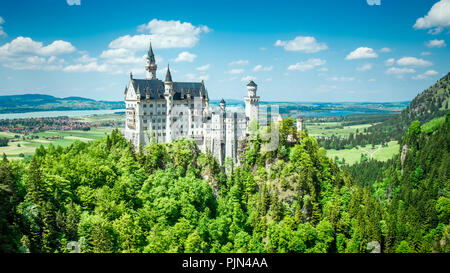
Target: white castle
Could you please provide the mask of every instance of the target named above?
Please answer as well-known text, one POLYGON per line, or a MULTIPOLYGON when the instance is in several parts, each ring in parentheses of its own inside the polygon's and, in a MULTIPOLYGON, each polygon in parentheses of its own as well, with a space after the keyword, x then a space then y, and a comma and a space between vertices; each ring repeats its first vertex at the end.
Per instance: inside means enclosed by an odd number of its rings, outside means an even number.
POLYGON ((222 164, 227 157, 231 158, 234 163, 238 163, 238 148, 240 141, 244 141, 249 134, 248 127, 254 120, 258 121, 259 103, 260 98, 256 95, 257 85, 251 80, 247 85, 248 96, 244 97, 245 105, 245 113, 226 111, 226 102, 222 99, 219 109, 214 113, 210 107, 208 93, 204 82, 174 82, 168 65, 165 81, 157 79, 156 74, 157 67, 151 44, 147 56, 145 79, 135 79, 131 73, 129 82, 125 90, 126 118, 124 136, 138 149, 153 141, 157 143, 170 142, 179 138, 186 138, 195 140, 201 151, 205 153, 210 152, 222 164))

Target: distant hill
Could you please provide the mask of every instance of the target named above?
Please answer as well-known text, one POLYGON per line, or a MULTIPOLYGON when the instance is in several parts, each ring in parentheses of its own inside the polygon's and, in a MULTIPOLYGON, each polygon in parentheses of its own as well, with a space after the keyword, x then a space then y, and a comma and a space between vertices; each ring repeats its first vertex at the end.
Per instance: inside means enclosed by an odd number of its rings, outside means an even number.
POLYGON ((445 116, 450 108, 450 72, 433 85, 414 98, 411 102, 401 113, 379 125, 374 126, 368 129, 369 132, 382 132, 391 133, 391 137, 400 140, 402 136, 407 130, 413 121, 418 120, 422 124, 426 123, 435 118, 445 116))
POLYGON ((52 111, 75 110, 96 110, 119 109, 125 109, 125 103, 121 101, 114 102, 108 101, 97 101, 92 99, 77 97, 58 98, 50 95, 34 94, 27 94, 21 95, 0 96, 0 113, 20 113, 40 111, 52 111))

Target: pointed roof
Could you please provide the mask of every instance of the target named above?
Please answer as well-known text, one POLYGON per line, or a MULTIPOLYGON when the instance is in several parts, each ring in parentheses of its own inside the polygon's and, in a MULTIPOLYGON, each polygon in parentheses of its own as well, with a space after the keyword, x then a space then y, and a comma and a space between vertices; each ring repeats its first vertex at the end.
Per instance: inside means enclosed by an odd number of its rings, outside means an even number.
POLYGON ((219 102, 222 104, 222 103, 225 104, 225 100, 222 98, 223 99, 219 102))
POLYGON ((167 71, 166 75, 165 82, 172 82, 172 79, 170 71, 169 65, 168 63, 167 71))
POLYGON ((246 85, 248 86, 252 86, 256 87, 257 86, 252 79, 249 83, 249 84, 246 85))
POLYGON ((147 59, 149 59, 151 63, 155 63, 155 58, 152 48, 151 42, 150 40, 150 45, 149 47, 147 59))

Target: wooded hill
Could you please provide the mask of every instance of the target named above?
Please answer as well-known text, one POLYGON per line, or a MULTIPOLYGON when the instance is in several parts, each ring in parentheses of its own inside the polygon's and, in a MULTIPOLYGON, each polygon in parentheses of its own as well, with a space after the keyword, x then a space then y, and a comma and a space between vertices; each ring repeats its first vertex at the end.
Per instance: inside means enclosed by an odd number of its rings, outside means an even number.
POLYGON ((441 123, 424 132, 418 121, 412 124, 402 143, 408 146, 404 158, 399 155, 380 183, 363 186, 347 172, 341 170, 334 161, 326 157, 326 151, 318 145, 316 139, 303 132, 298 135, 292 119, 285 119, 280 126, 280 143, 277 150, 265 152, 261 148, 264 143, 259 136, 248 143, 242 166, 233 166, 230 161, 221 167, 212 155, 200 153, 194 141, 183 139, 163 144, 152 143, 138 154, 116 129, 107 138, 88 143, 77 142, 66 148, 58 147, 38 148, 30 162, 2 160, 0 164, 0 250, 4 252, 68 252, 67 242, 78 241, 82 252, 343 252, 369 252, 379 244, 381 252, 449 252, 450 232, 449 159, 450 113, 441 123))
POLYGON ((98 101, 91 99, 76 97, 58 98, 50 95, 32 94, 22 95, 0 96, 0 113, 20 113, 40 111, 52 111, 75 110, 94 110, 117 109, 125 109, 125 103, 123 102, 98 101))

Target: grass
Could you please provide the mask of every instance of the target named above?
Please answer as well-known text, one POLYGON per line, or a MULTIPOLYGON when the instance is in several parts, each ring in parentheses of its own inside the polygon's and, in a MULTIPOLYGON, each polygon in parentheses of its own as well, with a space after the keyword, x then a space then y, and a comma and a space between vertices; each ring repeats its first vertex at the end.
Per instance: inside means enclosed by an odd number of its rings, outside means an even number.
MULTIPOLYGON (((89 131, 74 130, 72 131, 49 131, 33 134, 39 137, 38 139, 27 140, 23 140, 21 134, 19 142, 9 142, 7 147, 0 147, 0 154, 4 153, 11 159, 22 159, 21 154, 25 156, 29 156, 33 154, 36 148, 41 146, 48 147, 51 143, 55 146, 59 146, 66 147, 70 145, 77 140, 88 142, 96 139, 103 138, 108 134, 115 128, 111 127, 100 127, 98 128, 94 128, 89 131), (42 137, 48 137, 51 136, 59 136, 64 137, 61 139, 45 139, 42 137)), ((12 138, 15 134, 0 132, 0 136, 7 136, 12 138)))
POLYGON ((305 128, 311 136, 318 137, 329 137, 333 135, 345 137, 349 137, 350 133, 355 133, 358 129, 358 132, 363 132, 365 128, 369 127, 373 124, 361 124, 349 126, 342 126, 342 122, 325 122, 323 123, 306 123, 305 128))
POLYGON ((432 132, 438 128, 443 124, 445 120, 445 116, 441 117, 435 118, 426 123, 421 126, 423 132, 428 133, 428 134, 432 132))
POLYGON ((373 149, 371 144, 364 147, 358 147, 350 149, 336 150, 331 149, 327 151, 327 156, 333 159, 337 156, 341 162, 344 158, 346 163, 351 165, 360 161, 362 155, 366 155, 368 159, 372 156, 373 159, 381 161, 386 161, 392 157, 399 152, 399 144, 395 141, 390 141, 386 147, 382 147, 381 145, 375 145, 373 149))

